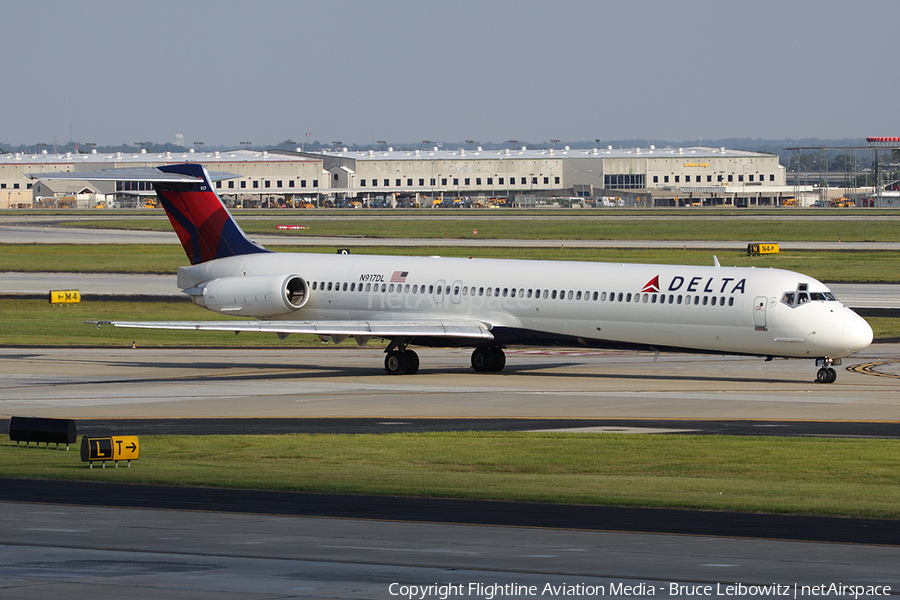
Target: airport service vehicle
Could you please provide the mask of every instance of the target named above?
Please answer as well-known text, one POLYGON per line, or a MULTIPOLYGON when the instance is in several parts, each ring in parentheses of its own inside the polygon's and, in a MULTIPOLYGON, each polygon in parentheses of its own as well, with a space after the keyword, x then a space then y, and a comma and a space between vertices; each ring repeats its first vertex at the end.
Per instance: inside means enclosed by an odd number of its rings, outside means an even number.
POLYGON ((337 343, 351 337, 364 346, 371 338, 388 340, 383 368, 391 375, 412 374, 419 369, 419 358, 410 346, 472 347, 471 366, 477 372, 501 372, 506 362, 503 348, 510 345, 553 346, 748 355, 815 359, 818 383, 833 383, 837 377, 832 365, 870 345, 873 333, 867 322, 837 300, 824 284, 803 274, 782 270, 715 266, 628 264, 462 258, 275 253, 248 239, 216 194, 208 171, 201 164, 189 163, 158 167, 58 174, 34 174, 36 178, 151 181, 192 265, 178 268, 177 284, 198 306, 239 320, 180 322, 108 322, 119 327, 274 333, 281 337, 294 333, 314 334, 337 343))

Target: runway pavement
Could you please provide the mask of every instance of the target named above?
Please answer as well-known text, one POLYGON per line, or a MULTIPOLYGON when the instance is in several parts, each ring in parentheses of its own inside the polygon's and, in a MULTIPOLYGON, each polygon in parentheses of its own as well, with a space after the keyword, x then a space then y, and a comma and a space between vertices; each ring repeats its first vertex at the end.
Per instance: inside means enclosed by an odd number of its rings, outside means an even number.
POLYGON ((685 598, 698 595, 696 586, 709 586, 723 596, 731 585, 733 598, 762 595, 750 585, 784 586, 792 597, 814 597, 801 586, 841 584, 900 587, 900 547, 814 543, 693 536, 559 530, 530 527, 487 527, 457 524, 389 522, 361 519, 314 518, 200 511, 104 508, 54 504, 5 502, 0 515, 0 596, 29 600, 53 597, 100 598, 274 599, 287 598, 442 598, 438 589, 425 586, 463 586, 452 597, 482 598, 622 595, 685 598))
MULTIPOLYGON (((469 418, 453 417, 431 418, 335 417, 253 417, 183 418, 137 418, 77 419, 77 434, 95 437, 130 435, 194 435, 370 434, 481 431, 510 431, 596 433, 642 433, 684 435, 713 435, 900 439, 900 421, 851 421, 735 419, 637 419, 619 418, 607 419, 585 418, 469 418)), ((0 418, 0 432, 8 428, 8 419, 0 418)))
POLYGON ((411 376, 390 376, 384 373, 382 352, 354 347, 284 348, 244 349, 142 348, 138 337, 138 348, 0 348, 0 416, 25 415, 75 418, 248 417, 417 417, 722 419, 900 421, 900 345, 880 343, 845 361, 834 384, 814 384, 816 369, 812 360, 777 360, 769 362, 756 358, 651 353, 509 349, 506 369, 500 374, 473 373, 467 349, 420 349, 420 372, 411 376))

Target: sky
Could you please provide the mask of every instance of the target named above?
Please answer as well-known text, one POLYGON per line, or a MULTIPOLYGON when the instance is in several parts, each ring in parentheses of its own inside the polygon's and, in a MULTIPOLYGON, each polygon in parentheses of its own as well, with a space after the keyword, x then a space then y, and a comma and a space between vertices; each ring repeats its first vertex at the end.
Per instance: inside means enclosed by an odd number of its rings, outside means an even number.
POLYGON ((643 139, 651 140, 855 138, 900 134, 896 115, 900 86, 891 31, 900 20, 900 2, 828 0, 679 1, 531 0, 351 0, 113 0, 2 0, 4 33, 0 40, 3 85, 0 142, 11 145, 76 141, 107 145, 172 142, 180 133, 188 146, 198 141, 210 146, 273 145, 286 140, 369 144, 381 140, 398 147, 423 141, 531 142, 643 139))

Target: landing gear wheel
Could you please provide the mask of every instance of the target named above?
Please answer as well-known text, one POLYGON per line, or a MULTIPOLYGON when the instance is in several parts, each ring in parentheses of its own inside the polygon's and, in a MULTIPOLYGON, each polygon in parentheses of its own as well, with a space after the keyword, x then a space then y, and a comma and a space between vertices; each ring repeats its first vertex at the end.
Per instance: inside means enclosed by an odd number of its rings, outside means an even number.
POLYGON ((407 350, 405 353, 409 365, 405 372, 408 375, 412 375, 416 373, 419 367, 419 359, 418 354, 411 350, 407 350))
MULTIPOLYGON (((409 370, 410 362, 405 352, 397 351, 396 350, 388 353, 385 358, 384 365, 386 372, 391 375, 398 375, 406 373, 409 370)), ((418 361, 416 356, 416 369, 418 366, 418 361)))
POLYGON ((493 356, 494 363, 493 372, 498 372, 502 371, 505 366, 506 362, 505 355, 502 348, 497 346, 491 348, 493 356))
POLYGON ((489 372, 493 369, 494 356, 489 347, 481 347, 475 349, 472 354, 471 363, 472 368, 477 372, 489 372))
POLYGON ((477 372, 499 372, 505 367, 505 355, 501 347, 497 346, 491 346, 489 347, 480 347, 475 349, 472 354, 471 363, 473 369, 477 372))
POLYGON ((818 370, 817 375, 816 381, 819 383, 824 383, 829 384, 835 382, 837 377, 837 373, 833 368, 829 367, 823 367, 818 370))

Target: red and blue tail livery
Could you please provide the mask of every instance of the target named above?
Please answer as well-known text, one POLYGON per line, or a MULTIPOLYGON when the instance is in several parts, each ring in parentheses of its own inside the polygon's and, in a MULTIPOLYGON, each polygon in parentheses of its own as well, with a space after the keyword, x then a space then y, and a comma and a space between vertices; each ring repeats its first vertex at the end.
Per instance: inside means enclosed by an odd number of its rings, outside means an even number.
POLYGON ((209 174, 204 166, 193 163, 158 166, 159 172, 185 175, 193 178, 194 182, 170 181, 154 182, 155 188, 167 215, 191 263, 196 264, 231 256, 270 252, 249 239, 232 217, 215 192, 211 184, 209 174))

